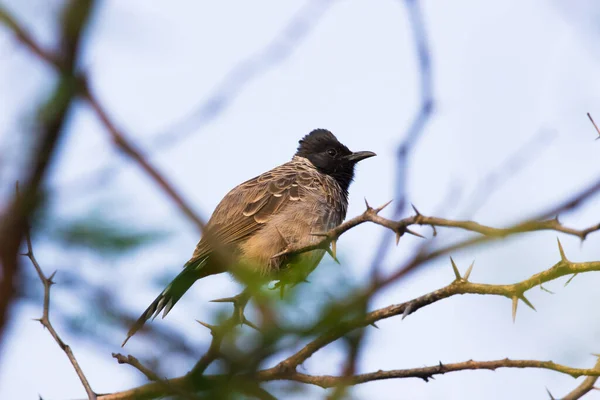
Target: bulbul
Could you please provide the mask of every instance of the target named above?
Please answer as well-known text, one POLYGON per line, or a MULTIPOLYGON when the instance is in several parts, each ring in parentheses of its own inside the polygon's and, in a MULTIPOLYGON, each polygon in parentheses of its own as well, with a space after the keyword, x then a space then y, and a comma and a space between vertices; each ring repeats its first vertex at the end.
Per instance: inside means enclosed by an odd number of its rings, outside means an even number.
POLYGON ((230 271, 236 265, 241 265, 266 281, 281 279, 287 274, 304 277, 317 266, 326 251, 319 249, 299 254, 273 257, 291 246, 306 246, 322 240, 314 233, 324 233, 341 224, 346 216, 348 201, 348 189, 353 179, 355 164, 376 154, 369 151, 352 152, 329 131, 317 128, 300 140, 297 151, 291 160, 237 186, 228 193, 216 207, 191 258, 185 265, 183 270, 163 291, 144 312, 131 328, 124 343, 143 326, 146 321, 163 311, 163 318, 196 280, 215 274, 230 271), (292 274, 300 269, 308 272, 303 274, 292 274))

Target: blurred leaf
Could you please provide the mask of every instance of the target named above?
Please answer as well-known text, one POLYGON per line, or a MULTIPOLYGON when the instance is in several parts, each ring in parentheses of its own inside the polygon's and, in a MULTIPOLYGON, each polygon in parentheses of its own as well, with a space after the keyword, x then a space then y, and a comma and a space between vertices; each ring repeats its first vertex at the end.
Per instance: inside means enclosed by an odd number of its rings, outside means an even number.
POLYGON ((142 230, 134 228, 124 222, 115 222, 97 217, 91 217, 91 218, 59 223, 51 228, 53 238, 61 241, 68 246, 87 249, 99 252, 105 255, 110 254, 119 255, 149 244, 165 238, 168 234, 167 232, 155 230, 155 231, 142 230))

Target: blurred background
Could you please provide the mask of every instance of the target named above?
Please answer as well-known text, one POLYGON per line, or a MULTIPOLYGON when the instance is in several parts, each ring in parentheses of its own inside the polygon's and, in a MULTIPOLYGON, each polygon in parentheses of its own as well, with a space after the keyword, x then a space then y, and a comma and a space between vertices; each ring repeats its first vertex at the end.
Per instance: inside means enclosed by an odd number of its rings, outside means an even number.
MULTIPOLYGON (((501 227, 535 214, 572 195, 600 175, 600 140, 585 113, 600 118, 600 3, 592 0, 552 1, 361 1, 341 0, 225 2, 106 0, 96 3, 81 41, 76 68, 88 74, 90 86, 108 113, 205 219, 231 187, 290 159, 301 137, 314 128, 328 128, 352 150, 372 150, 379 156, 360 164, 350 192, 349 218, 363 212, 365 196, 373 206, 396 200, 382 215, 409 216, 412 201, 424 215, 470 219, 501 227), (399 163, 401 143, 410 149, 399 163)), ((106 130, 86 103, 77 100, 69 111, 43 189, 43 202, 33 218, 33 243, 37 258, 47 275, 57 269, 50 313, 56 329, 73 349, 93 388, 99 393, 123 390, 146 382, 132 367, 119 365, 109 354, 118 351, 129 325, 177 273, 190 256, 199 237, 197 228, 145 174, 114 146, 106 130)), ((368 329, 357 372, 416 367, 474 359, 516 358, 549 360, 575 367, 591 368, 600 349, 600 274, 588 273, 565 285, 566 278, 545 285, 554 295, 535 288, 528 296, 538 312, 522 307, 513 325, 509 299, 488 296, 456 296, 426 308, 402 320, 397 317, 378 323, 380 329, 368 329)), ((86 397, 68 359, 39 323, 43 289, 31 264, 22 258, 18 290, 0 346, 0 399, 58 399, 86 397)), ((6 210, 14 194, 14 183, 28 166, 25 155, 36 138, 35 120, 57 81, 55 71, 21 45, 4 25, 0 25, 0 208, 6 210)), ((239 293, 239 286, 227 276, 213 276, 196 284, 164 320, 156 320, 148 333, 133 337, 126 350, 170 378, 186 373, 206 348, 211 334, 194 320, 213 321, 231 306, 207 301, 239 293)), ((464 399, 547 398, 546 388, 558 397, 582 382, 548 370, 499 370, 450 373, 429 382, 413 379, 380 381, 353 387, 350 396, 359 399, 464 399)), ((319 305, 363 284, 374 262, 389 273, 411 255, 422 239, 404 236, 398 247, 388 246, 385 256, 374 260, 382 239, 393 244, 381 227, 365 223, 344 235, 338 243, 339 266, 326 257, 305 285, 298 286, 285 316, 295 322, 310 321, 319 305)), ((485 247, 452 254, 462 271, 476 259, 472 280, 483 283, 515 283, 558 262, 556 232, 521 234, 485 247)), ((1 1, 37 42, 49 49, 57 48, 63 1, 49 0, 1 1)), ((374 298, 371 308, 403 302, 448 284, 454 277, 447 258, 427 264, 374 298)), ((345 348, 336 342, 304 362, 300 370, 314 374, 339 374, 345 348)), ((592 234, 585 242, 559 234, 568 257, 575 261, 600 260, 599 234, 592 234)), ((580 229, 600 221, 600 198, 595 197, 573 212, 560 215, 563 223, 580 229)), ((441 229, 433 240, 430 228, 416 228, 439 245, 467 237, 462 231, 441 229)), ((282 398, 306 398, 289 385, 271 382, 265 386, 282 398)), ((326 391, 312 386, 308 398, 323 398, 326 391)), ((600 392, 591 392, 585 399, 600 399, 600 392)))

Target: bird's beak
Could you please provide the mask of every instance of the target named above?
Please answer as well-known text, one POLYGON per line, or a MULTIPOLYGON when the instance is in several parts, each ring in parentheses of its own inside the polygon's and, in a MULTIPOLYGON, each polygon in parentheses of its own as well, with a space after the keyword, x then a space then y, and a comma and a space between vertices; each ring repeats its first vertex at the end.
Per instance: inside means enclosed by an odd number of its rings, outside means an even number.
POLYGON ((345 158, 348 161, 354 162, 355 163, 370 157, 376 156, 377 155, 373 152, 369 151, 361 151, 357 152, 353 152, 352 154, 345 156, 345 158))

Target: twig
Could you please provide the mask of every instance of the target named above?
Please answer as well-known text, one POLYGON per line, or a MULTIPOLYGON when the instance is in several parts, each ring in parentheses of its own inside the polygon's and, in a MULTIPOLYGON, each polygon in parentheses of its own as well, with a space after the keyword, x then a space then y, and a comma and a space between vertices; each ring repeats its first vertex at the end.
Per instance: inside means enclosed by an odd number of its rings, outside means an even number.
POLYGON ((35 41, 23 28, 9 13, 4 7, 0 6, 0 23, 3 24, 9 28, 20 42, 21 42, 40 58, 47 61, 61 69, 65 67, 62 60, 56 55, 44 49, 35 42, 35 41))
POLYGON ((597 132, 599 136, 595 139, 597 140, 600 139, 600 130, 593 119, 590 113, 587 113, 587 115, 589 119, 593 125, 597 132))
POLYGON ((352 376, 351 378, 325 375, 319 376, 308 375, 297 372, 286 374, 281 379, 276 372, 271 370, 261 371, 256 377, 260 380, 267 380, 282 379, 315 385, 325 388, 334 387, 343 382, 354 385, 380 380, 402 378, 419 378, 427 381, 436 375, 441 375, 450 372, 469 370, 495 370, 499 368, 530 368, 551 370, 575 377, 584 376, 597 378, 600 374, 600 370, 593 368, 589 369, 573 368, 550 361, 526 360, 514 360, 506 358, 501 360, 483 361, 477 361, 471 360, 463 362, 446 364, 440 363, 433 366, 385 371, 380 371, 352 376))
POLYGON ((55 282, 53 281, 56 271, 48 277, 45 276, 41 268, 34 255, 29 230, 27 230, 25 236, 27 247, 27 253, 23 254, 23 255, 28 257, 33 265, 44 287, 43 314, 41 318, 37 319, 49 332, 61 349, 64 351, 76 372, 88 396, 88 400, 95 400, 97 397, 95 393, 92 389, 76 358, 69 345, 62 340, 52 325, 49 318, 50 298, 50 291, 51 287, 55 282))
MULTIPOLYGON (((600 390, 594 386, 597 380, 598 380, 598 376, 588 376, 582 383, 573 390, 561 399, 564 400, 575 400, 579 399, 592 390, 600 390)), ((600 356, 594 367, 594 369, 600 372, 600 356)))
MULTIPOLYGON (((119 364, 128 364, 135 368, 145 375, 148 380, 156 382, 166 391, 166 393, 176 394, 188 399, 198 399, 187 390, 190 388, 172 384, 169 380, 160 378, 156 373, 145 366, 135 357, 131 355, 125 355, 118 353, 112 353, 112 357, 116 359, 119 364)), ((104 398, 104 396, 99 396, 100 400, 104 398)))

